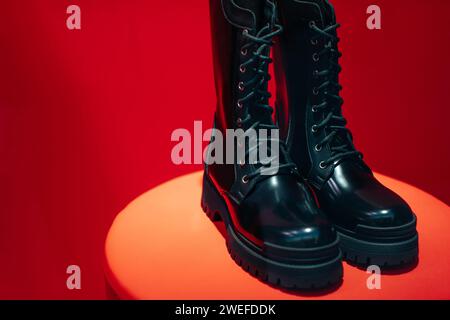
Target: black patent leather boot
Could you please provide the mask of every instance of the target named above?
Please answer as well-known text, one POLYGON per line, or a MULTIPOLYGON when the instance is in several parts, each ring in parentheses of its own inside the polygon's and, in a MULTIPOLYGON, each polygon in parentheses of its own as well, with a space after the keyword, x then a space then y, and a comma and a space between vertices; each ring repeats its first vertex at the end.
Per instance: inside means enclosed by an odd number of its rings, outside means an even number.
MULTIPOLYGON (((226 243, 231 256, 243 269, 262 280, 281 287, 294 289, 319 288, 340 282, 342 275, 341 255, 335 230, 320 210, 312 194, 300 177, 281 142, 279 146, 277 170, 269 170, 266 164, 249 160, 249 140, 242 145, 238 145, 232 150, 246 146, 246 160, 229 164, 205 164, 202 199, 202 207, 211 219, 224 221, 226 229, 226 243)), ((267 88, 269 78, 268 66, 271 61, 269 56, 273 37, 281 31, 281 26, 275 23, 276 14, 274 3, 270 1, 252 0, 211 0, 210 5, 217 106, 215 116, 215 129, 209 151, 219 132, 225 136, 227 129, 242 129, 244 133, 254 129, 278 130, 272 119, 272 109, 268 104, 270 95, 267 88)), ((274 133, 267 139, 257 134, 258 143, 272 139, 278 139, 274 133)))
POLYGON ((344 258, 354 263, 365 265, 394 266, 415 261, 418 255, 418 236, 416 230, 416 218, 407 203, 396 194, 377 181, 369 168, 362 159, 362 154, 355 149, 350 132, 341 111, 342 102, 338 75, 341 70, 339 63, 338 39, 336 30, 339 26, 336 22, 333 7, 325 0, 298 1, 294 0, 278 1, 279 16, 284 29, 274 49, 275 71, 277 83, 277 121, 283 139, 293 160, 316 193, 321 208, 334 224, 339 235, 344 258))

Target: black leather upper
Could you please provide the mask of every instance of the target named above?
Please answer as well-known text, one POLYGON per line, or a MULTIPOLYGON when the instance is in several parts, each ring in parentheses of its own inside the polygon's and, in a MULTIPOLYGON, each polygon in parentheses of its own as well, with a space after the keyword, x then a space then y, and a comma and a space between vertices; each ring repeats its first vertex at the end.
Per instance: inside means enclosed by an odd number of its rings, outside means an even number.
POLYGON ((328 245, 336 236, 330 223, 321 212, 318 208, 310 191, 306 189, 305 185, 297 181, 291 176, 283 175, 279 175, 268 178, 263 182, 258 184, 255 189, 240 205, 237 209, 238 211, 237 220, 244 230, 246 230, 257 238, 262 239, 266 242, 288 247, 304 248, 328 245))
POLYGON ((376 178, 357 161, 345 161, 334 167, 333 175, 332 175, 317 194, 321 205, 333 221, 340 221, 339 225, 344 226, 353 230, 359 224, 374 227, 395 227, 404 225, 412 221, 413 217, 410 209, 407 203, 395 193, 381 184, 376 178))
MULTIPOLYGON (((320 59, 313 59, 315 53, 320 52, 328 44, 326 38, 313 38, 314 34, 311 28, 311 21, 321 29, 336 24, 333 7, 325 0, 312 0, 306 1, 284 0, 279 2, 280 18, 285 31, 280 35, 274 51, 276 80, 277 80, 277 117, 281 132, 288 146, 290 154, 315 191, 321 207, 337 228, 354 231, 365 229, 356 227, 361 226, 380 228, 393 228, 408 224, 414 227, 415 218, 408 204, 396 194, 378 182, 368 167, 358 155, 341 159, 325 167, 321 167, 321 162, 332 157, 332 145, 326 144, 317 148, 317 144, 330 132, 329 127, 314 133, 313 126, 323 121, 326 115, 324 112, 317 112, 313 107, 323 101, 323 95, 313 93, 318 80, 313 73, 330 67, 331 56, 320 56, 320 59)), ((342 134, 340 143, 348 138, 348 150, 354 150, 351 136, 342 134)), ((340 106, 336 113, 341 116, 340 106)))
MULTIPOLYGON (((244 237, 260 248, 267 246, 298 248, 308 248, 328 245, 336 241, 336 232, 318 207, 313 195, 294 168, 280 169, 277 174, 257 177, 244 183, 243 178, 256 168, 250 164, 238 165, 213 164, 205 166, 208 177, 225 200, 233 222, 233 227, 244 237)), ((250 52, 242 52, 242 48, 247 43, 243 33, 246 28, 254 36, 259 29, 273 22, 270 13, 274 13, 274 5, 272 1, 248 0, 210 0, 214 61, 214 67, 217 97, 217 106, 215 118, 215 128, 224 134, 227 128, 234 129, 240 127, 238 119, 242 117, 243 108, 237 107, 238 100, 247 92, 242 92, 237 88, 240 82, 252 77, 254 70, 250 67, 244 72, 240 72, 240 67, 249 57, 250 52)), ((254 118, 267 125, 273 125, 271 116, 259 120, 253 113, 254 118)), ((255 110, 255 101, 249 101, 245 107, 247 111, 255 110)), ((290 158, 281 154, 280 165, 289 163, 290 158)))

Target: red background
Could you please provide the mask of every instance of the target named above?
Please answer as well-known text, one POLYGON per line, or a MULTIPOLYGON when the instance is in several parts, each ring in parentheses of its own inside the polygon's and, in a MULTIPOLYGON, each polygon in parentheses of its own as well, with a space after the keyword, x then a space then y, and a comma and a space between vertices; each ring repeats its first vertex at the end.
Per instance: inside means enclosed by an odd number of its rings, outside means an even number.
MULTIPOLYGON (((214 95, 207 0, 138 1, 88 0, 67 1, 55 0, 2 0, 0 4, 0 298, 105 298, 105 286, 102 266, 104 237, 115 215, 133 198, 167 179, 201 168, 201 166, 174 166, 170 159, 170 133, 177 128, 192 128, 194 119, 209 125, 212 119, 214 95), (82 9, 82 30, 72 32, 66 28, 66 7, 77 3, 82 9), (78 264, 82 271, 82 291, 69 291, 66 287, 66 266, 78 264)), ((342 52, 344 111, 355 137, 356 144, 374 170, 409 182, 450 203, 447 183, 450 179, 448 138, 450 53, 450 34, 448 30, 449 1, 334 0, 338 18, 343 26, 340 31, 342 52), (382 31, 370 31, 365 27, 366 7, 377 3, 382 9, 382 31)))

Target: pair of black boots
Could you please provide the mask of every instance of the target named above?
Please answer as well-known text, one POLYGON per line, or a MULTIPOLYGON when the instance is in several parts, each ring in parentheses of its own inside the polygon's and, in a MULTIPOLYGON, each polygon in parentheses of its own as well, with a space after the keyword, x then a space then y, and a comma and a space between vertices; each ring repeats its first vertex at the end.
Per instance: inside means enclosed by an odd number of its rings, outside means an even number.
MULTIPOLYGON (((214 124, 217 131, 225 134, 226 129, 279 129, 278 171, 264 172, 267 164, 246 161, 229 164, 216 163, 206 164, 203 184, 202 207, 211 219, 224 221, 227 233, 227 245, 232 258, 247 271, 262 280, 285 288, 298 289, 321 288, 340 282, 342 277, 342 258, 354 264, 387 267, 410 263, 416 260, 418 255, 418 239, 415 216, 405 201, 377 181, 352 142, 352 138, 341 112, 342 102, 338 77, 340 71, 337 30, 334 10, 327 0, 231 0, 210 0, 212 34, 217 105, 214 124), (269 104, 270 95, 268 90, 270 55, 272 46, 277 93, 275 122, 269 104)), ((278 138, 273 135, 264 138, 266 142, 278 138)))

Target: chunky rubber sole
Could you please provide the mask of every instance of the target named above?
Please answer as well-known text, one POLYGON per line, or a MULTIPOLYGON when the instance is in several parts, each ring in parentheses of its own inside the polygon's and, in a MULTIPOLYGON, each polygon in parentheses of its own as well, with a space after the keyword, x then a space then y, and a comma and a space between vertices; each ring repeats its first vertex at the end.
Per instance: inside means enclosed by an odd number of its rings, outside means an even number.
POLYGON ((226 228, 226 243, 228 251, 233 260, 245 271, 262 281, 276 287, 291 290, 310 290, 328 288, 341 282, 343 277, 342 258, 341 252, 338 248, 338 240, 329 246, 315 249, 299 249, 279 247, 275 248, 282 254, 283 258, 275 259, 268 257, 266 253, 237 232, 234 228, 226 205, 224 200, 206 176, 203 181, 203 189, 201 205, 204 211, 212 221, 223 221, 226 228), (338 254, 331 257, 325 255, 325 259, 320 260, 320 263, 309 263, 303 259, 297 259, 298 256, 312 255, 316 260, 310 259, 316 261, 321 252, 329 253, 331 249, 338 254), (292 259, 288 259, 290 255, 292 259))
POLYGON ((378 242, 368 241, 367 239, 363 240, 342 232, 338 231, 340 238, 340 247, 343 253, 344 260, 356 265, 362 266, 375 265, 386 268, 394 268, 412 264, 417 261, 419 252, 418 247, 418 237, 417 232, 409 238, 400 241, 378 242))

